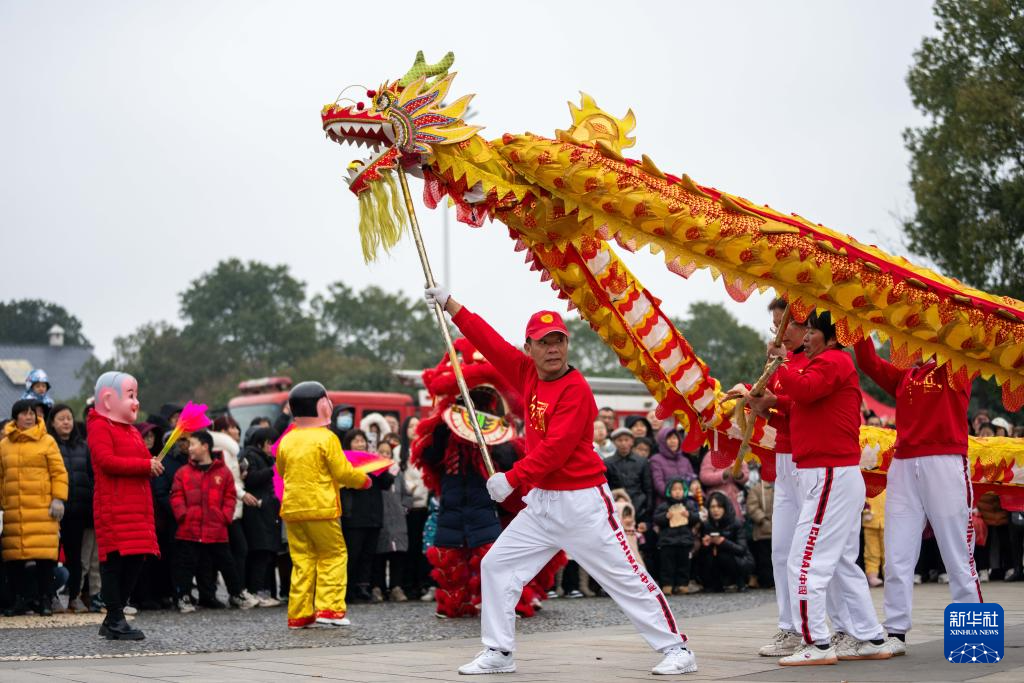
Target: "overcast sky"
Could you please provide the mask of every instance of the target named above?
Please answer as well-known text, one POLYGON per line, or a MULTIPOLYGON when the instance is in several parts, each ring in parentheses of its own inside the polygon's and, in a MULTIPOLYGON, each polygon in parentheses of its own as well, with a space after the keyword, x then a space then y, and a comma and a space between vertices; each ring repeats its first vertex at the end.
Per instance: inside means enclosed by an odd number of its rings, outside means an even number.
MULTIPOLYGON (((362 262, 356 230, 357 203, 342 181, 345 164, 359 153, 324 140, 318 111, 348 84, 376 85, 404 74, 418 48, 433 62, 450 49, 456 53, 454 94, 475 93, 475 121, 489 138, 523 130, 548 135, 570 123, 566 102, 585 90, 615 116, 632 106, 637 118, 635 158, 646 152, 664 170, 803 216, 905 255, 897 217, 912 212, 903 129, 921 123, 904 82, 914 51, 934 28, 930 2, 924 0, 825 2, 519 2, 434 5, 422 3, 143 1, 107 2, 0 0, 0 132, 0 222, 4 240, 0 299, 37 297, 58 302, 80 318, 99 355, 109 356, 114 338, 153 320, 178 321, 179 291, 228 256, 287 265, 313 295, 339 279, 359 289, 371 283, 419 297, 423 279, 411 241, 371 267, 362 262)), ((517 340, 531 311, 564 305, 514 251, 502 223, 474 229, 452 221, 451 287, 455 296, 517 340)), ((627 254, 627 264, 672 315, 683 315, 694 300, 721 301, 744 322, 766 331, 765 296, 734 304, 705 270, 685 280, 666 271, 660 256, 627 254)), ((444 273, 440 214, 420 208, 420 220, 436 272, 444 273)))

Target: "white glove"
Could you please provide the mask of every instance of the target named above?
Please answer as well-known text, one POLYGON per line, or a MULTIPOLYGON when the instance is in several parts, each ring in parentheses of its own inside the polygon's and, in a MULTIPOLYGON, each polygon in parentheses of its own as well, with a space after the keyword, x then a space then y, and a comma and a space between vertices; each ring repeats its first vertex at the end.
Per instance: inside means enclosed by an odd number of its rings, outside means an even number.
POLYGON ((451 294, 449 289, 442 284, 438 284, 434 287, 426 287, 424 291, 424 298, 429 308, 433 309, 435 303, 439 304, 443 311, 451 294))
POLYGON ((514 490, 509 482, 505 473, 496 473, 487 480, 486 485, 489 494, 492 500, 499 503, 504 501, 514 490))
POLYGON ((59 499, 53 499, 49 507, 49 516, 59 522, 63 518, 65 511, 65 507, 64 502, 59 499))

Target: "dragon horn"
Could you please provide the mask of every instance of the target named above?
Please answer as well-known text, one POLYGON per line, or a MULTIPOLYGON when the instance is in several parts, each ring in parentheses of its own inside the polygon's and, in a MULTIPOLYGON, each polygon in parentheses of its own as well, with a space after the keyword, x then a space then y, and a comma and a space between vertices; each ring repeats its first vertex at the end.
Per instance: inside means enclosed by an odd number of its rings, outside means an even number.
POLYGON ((447 72, 454 62, 454 53, 450 51, 438 62, 432 65, 426 64, 423 50, 417 52, 413 65, 401 79, 397 83, 404 88, 421 76, 444 76, 447 72))

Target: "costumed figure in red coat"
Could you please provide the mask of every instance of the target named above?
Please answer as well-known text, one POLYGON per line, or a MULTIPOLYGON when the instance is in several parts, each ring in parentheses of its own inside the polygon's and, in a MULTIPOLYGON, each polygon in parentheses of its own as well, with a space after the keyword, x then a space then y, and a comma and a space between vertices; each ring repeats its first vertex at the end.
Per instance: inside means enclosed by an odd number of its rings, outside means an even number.
POLYGON ((147 555, 159 555, 155 529, 150 479, 163 472, 163 465, 151 456, 134 424, 139 408, 137 380, 129 374, 114 371, 102 374, 95 384, 95 404, 87 419, 87 436, 94 476, 94 517, 102 583, 102 597, 108 611, 98 633, 110 640, 143 640, 143 632, 127 623, 123 610, 139 576, 147 555))
MULTIPOLYGON (((411 463, 422 470, 424 482, 440 502, 435 543, 427 552, 436 584, 437 617, 478 616, 480 607, 480 562, 501 531, 524 506, 522 498, 526 490, 516 492, 499 505, 493 502, 486 488, 487 474, 469 417, 462 400, 451 364, 446 356, 437 367, 423 371, 423 381, 436 403, 433 411, 420 422, 411 451, 411 463)), ((511 421, 514 415, 522 415, 522 399, 466 339, 457 339, 455 344, 486 443, 496 470, 507 471, 524 453, 524 444, 511 421)), ((524 589, 515 611, 525 617, 533 616, 558 571, 567 562, 564 553, 559 552, 524 589)))

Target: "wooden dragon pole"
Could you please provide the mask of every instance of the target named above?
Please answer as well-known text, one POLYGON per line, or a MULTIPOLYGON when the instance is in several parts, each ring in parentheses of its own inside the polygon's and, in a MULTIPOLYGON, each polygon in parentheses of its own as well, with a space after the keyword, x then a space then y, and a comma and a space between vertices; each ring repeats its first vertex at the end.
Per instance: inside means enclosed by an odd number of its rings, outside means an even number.
MULTIPOLYGON (((495 469, 487 445, 482 434, 479 421, 457 355, 442 307, 436 301, 433 307, 437 322, 443 337, 460 392, 465 403, 485 467, 489 475, 494 475, 495 469)), ((398 164, 397 172, 410 222, 411 230, 428 287, 435 287, 436 284, 425 248, 404 169, 398 164)))
MULTIPOLYGON (((738 450, 736 459, 732 467, 732 478, 740 476, 743 461, 746 455, 750 450, 750 442, 753 433, 755 422, 753 415, 747 416, 745 409, 748 401, 747 396, 738 400, 734 409, 734 419, 742 432, 742 440, 738 450)), ((757 397, 762 396, 767 383, 775 371, 785 362, 783 358, 777 357, 771 357, 767 362, 761 375, 748 392, 748 397, 757 397)), ((790 306, 788 302, 774 338, 774 345, 780 345, 791 318, 790 306)))

